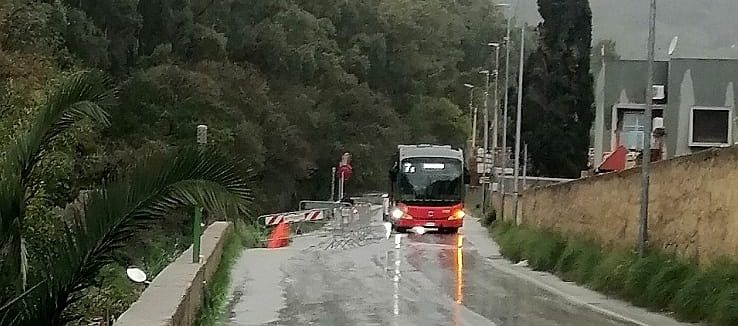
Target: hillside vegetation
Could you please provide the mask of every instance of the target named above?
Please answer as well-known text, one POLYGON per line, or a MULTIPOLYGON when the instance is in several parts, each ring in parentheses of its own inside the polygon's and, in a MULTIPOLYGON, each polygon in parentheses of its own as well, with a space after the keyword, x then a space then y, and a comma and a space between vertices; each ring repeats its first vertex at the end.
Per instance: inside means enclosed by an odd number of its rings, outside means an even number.
MULTIPOLYGON (((77 318, 120 314, 140 290, 125 279, 124 266, 140 265, 153 275, 189 244, 191 209, 174 210, 174 204, 191 203, 197 195, 211 199, 190 185, 159 203, 156 226, 143 233, 127 227, 118 234, 105 231, 123 224, 100 224, 92 236, 80 224, 72 228, 64 209, 88 189, 98 203, 116 200, 106 196, 108 188, 118 192, 120 206, 83 207, 111 221, 138 195, 130 189, 150 186, 148 191, 172 189, 166 183, 149 185, 146 172, 182 169, 208 161, 199 167, 237 165, 222 168, 240 177, 249 176, 248 189, 238 183, 239 200, 248 201, 250 214, 294 208, 299 200, 328 198, 331 168, 345 151, 353 153, 355 174, 346 188, 349 192, 384 188, 387 160, 395 144, 406 142, 430 142, 463 145, 470 123, 466 108, 469 93, 462 83, 483 84, 480 68, 489 68, 492 50, 486 43, 503 39, 503 17, 485 0, 450 1, 240 0, 71 0, 53 1, 11 0, 0 3, 0 157, 9 165, 4 185, 14 190, 2 194, 1 231, 12 235, 7 248, 8 268, 23 275, 22 283, 10 274, 2 294, 14 293, 37 280, 50 279, 54 271, 68 273, 39 288, 51 287, 49 296, 31 294, 46 310, 27 309, 28 323, 59 324, 77 318), (226 162, 192 154, 177 156, 182 149, 194 143, 197 124, 209 125, 208 147, 235 160, 226 162), (29 168, 12 165, 17 158, 30 153, 41 159, 29 168), (70 248, 57 244, 67 240, 80 245, 72 260, 62 261, 70 248), (26 144, 29 135, 43 135, 47 126, 60 133, 26 144), (45 117, 60 110, 64 129, 45 117), (87 100, 89 88, 107 97, 87 100), (66 101, 71 94, 79 95, 79 102, 66 101), (93 242, 120 235, 114 242, 93 242), (26 153, 27 146, 36 146, 39 152, 26 153), (50 261, 61 265, 48 270, 50 261), (94 252, 95 243, 104 247, 94 252)), ((0 298, 0 325, 12 320, 1 316, 8 297, 0 298)), ((177 175, 184 182, 198 173, 177 175)), ((228 183, 197 169, 216 182, 228 183)))

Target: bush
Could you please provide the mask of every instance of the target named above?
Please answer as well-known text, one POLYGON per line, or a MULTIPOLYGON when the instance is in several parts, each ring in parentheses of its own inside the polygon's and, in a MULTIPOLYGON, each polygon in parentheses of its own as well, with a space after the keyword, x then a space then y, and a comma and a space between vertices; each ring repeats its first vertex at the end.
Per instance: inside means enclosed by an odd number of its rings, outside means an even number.
POLYGON ((713 310, 711 321, 716 325, 738 325, 738 284, 734 283, 723 289, 717 297, 713 310))
POLYGON ((554 270, 564 279, 570 281, 574 281, 584 283, 588 282, 592 276, 594 270, 601 260, 601 254, 599 248, 592 242, 580 240, 571 240, 566 245, 560 257, 555 266, 554 270))
POLYGON ((695 322, 706 319, 715 305, 716 297, 719 293, 720 287, 717 285, 721 282, 714 274, 707 272, 698 272, 685 280, 683 285, 676 293, 670 309, 674 310, 679 318, 686 321, 695 322))
POLYGON ((497 234, 497 239, 500 249, 501 254, 514 262, 518 262, 524 259, 524 254, 527 250, 531 242, 529 240, 534 236, 534 232, 525 228, 519 228, 511 226, 507 228, 503 226, 497 234))
POLYGON ((554 269, 562 253, 565 243, 563 239, 557 235, 551 232, 533 232, 530 237, 526 242, 526 249, 523 255, 529 262, 530 265, 533 269, 541 271, 548 271, 554 269))
POLYGON ((510 223, 493 223, 491 232, 500 246, 501 253, 515 263, 526 258, 533 269, 543 271, 553 271, 565 279, 575 281, 580 284, 587 284, 597 291, 617 295, 637 305, 657 309, 669 308, 682 320, 693 322, 708 320, 717 325, 738 325, 738 264, 728 259, 721 260, 708 269, 700 271, 695 264, 678 260, 674 257, 654 252, 640 259, 634 252, 620 250, 605 252, 594 241, 574 240, 567 241, 554 232, 538 230, 526 227, 518 227, 510 223))
POLYGON ((595 268, 592 273, 592 278, 590 284, 593 289, 607 294, 622 295, 628 271, 630 267, 638 258, 634 253, 621 251, 608 254, 595 268))
POLYGON ((645 298, 650 307, 657 309, 663 309, 669 306, 678 290, 683 287, 684 282, 695 274, 695 269, 689 265, 675 260, 674 258, 666 261, 659 271, 650 281, 645 289, 645 298))
POLYGON ((493 224, 497 220, 496 211, 493 209, 487 213, 482 220, 482 225, 486 227, 487 227, 493 224))
POLYGON ((661 268, 667 261, 661 255, 655 254, 649 254, 645 258, 639 259, 631 265, 627 272, 623 290, 626 297, 632 299, 635 304, 644 307, 649 306, 645 290, 651 281, 659 272, 661 268))
POLYGON ((730 291, 731 286, 738 284, 738 264, 737 264, 724 259, 717 262, 710 268, 704 271, 696 272, 684 281, 683 286, 676 292, 670 308, 675 311, 678 317, 683 320, 688 321, 695 322, 707 319, 714 319, 717 323, 721 320, 730 320, 725 312, 719 311, 717 302, 719 297, 726 296, 720 306, 728 306, 730 295, 726 295, 723 291, 730 291))

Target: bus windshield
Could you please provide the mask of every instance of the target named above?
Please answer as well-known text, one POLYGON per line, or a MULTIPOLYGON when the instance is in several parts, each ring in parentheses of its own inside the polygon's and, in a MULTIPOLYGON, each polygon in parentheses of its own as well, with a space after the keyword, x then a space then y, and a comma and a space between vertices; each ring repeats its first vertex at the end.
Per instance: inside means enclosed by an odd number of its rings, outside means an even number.
POLYGON ((410 158, 402 161, 399 167, 398 180, 398 185, 401 201, 426 201, 457 202, 461 200, 463 195, 463 171, 461 161, 449 158, 410 158))

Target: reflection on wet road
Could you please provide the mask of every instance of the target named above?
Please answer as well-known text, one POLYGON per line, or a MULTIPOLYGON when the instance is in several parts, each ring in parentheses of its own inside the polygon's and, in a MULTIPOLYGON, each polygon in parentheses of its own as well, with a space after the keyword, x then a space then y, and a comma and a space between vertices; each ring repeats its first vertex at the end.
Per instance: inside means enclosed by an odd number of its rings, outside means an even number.
MULTIPOLYGON (((492 244, 487 238, 471 239, 462 235, 429 234, 419 235, 402 235, 399 246, 395 245, 394 236, 360 247, 341 250, 325 250, 317 245, 331 238, 307 238, 296 240, 290 248, 270 251, 250 251, 239 261, 234 272, 234 288, 240 290, 242 295, 232 300, 228 325, 394 325, 403 326, 424 325, 565 325, 569 326, 612 325, 623 325, 584 308, 570 305, 557 297, 511 275, 500 272, 492 266, 496 260, 481 256, 478 247, 492 244)), ((374 233, 381 238, 385 234, 381 223, 375 223, 374 233)))

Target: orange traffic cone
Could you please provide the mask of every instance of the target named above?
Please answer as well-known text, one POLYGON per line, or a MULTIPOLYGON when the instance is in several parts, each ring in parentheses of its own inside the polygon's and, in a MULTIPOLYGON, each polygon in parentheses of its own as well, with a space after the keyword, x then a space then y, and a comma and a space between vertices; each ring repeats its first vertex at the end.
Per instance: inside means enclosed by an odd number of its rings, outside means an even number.
POLYGON ((290 229, 288 223, 282 222, 275 227, 271 232, 268 239, 267 244, 267 248, 278 248, 285 247, 289 244, 290 229))

